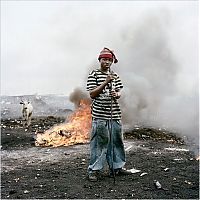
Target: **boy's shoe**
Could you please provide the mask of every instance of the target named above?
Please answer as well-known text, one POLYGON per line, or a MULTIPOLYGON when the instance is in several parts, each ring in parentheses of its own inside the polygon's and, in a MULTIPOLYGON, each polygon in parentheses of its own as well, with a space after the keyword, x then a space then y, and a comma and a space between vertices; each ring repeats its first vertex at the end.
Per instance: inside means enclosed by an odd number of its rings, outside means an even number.
POLYGON ((131 175, 133 173, 131 172, 126 170, 126 169, 121 168, 116 171, 116 175, 131 175))
MULTIPOLYGON (((126 175, 131 175, 132 173, 131 172, 126 170, 127 169, 119 168, 121 169, 116 169, 114 170, 115 176, 126 175)), ((113 177, 113 171, 110 171, 110 177, 113 177)))
POLYGON ((89 181, 94 182, 98 181, 98 178, 96 173, 90 173, 88 176, 89 181))

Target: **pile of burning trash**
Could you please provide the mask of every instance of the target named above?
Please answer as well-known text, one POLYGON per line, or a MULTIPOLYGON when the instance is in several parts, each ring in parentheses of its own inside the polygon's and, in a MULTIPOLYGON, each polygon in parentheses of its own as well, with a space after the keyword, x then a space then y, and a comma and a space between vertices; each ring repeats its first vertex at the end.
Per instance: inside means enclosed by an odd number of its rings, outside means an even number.
POLYGON ((64 124, 57 125, 50 129, 45 131, 44 133, 36 132, 35 143, 36 146, 51 146, 55 147, 62 146, 67 146, 76 144, 87 143, 89 139, 89 132, 91 125, 91 114, 90 103, 91 102, 86 99, 82 99, 84 100, 81 100, 78 109, 69 116, 68 121, 67 123, 62 123, 64 124))

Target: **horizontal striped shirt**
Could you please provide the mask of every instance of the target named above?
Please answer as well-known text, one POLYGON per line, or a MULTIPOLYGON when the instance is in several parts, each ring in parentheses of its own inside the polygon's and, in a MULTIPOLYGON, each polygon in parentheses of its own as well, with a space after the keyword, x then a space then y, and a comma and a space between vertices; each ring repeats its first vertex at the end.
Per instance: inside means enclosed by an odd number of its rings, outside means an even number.
MULTIPOLYGON (((123 85, 117 73, 114 73, 115 77, 115 78, 112 82, 112 83, 107 84, 103 90, 98 96, 93 99, 92 100, 92 116, 93 118, 106 119, 111 119, 111 113, 112 115, 112 119, 120 120, 121 118, 121 112, 119 104, 117 100, 118 99, 112 98, 112 107, 111 104, 111 98, 110 91, 111 93, 111 88, 116 91, 120 91, 123 87, 123 85), (111 112, 112 109, 112 114, 111 112)), ((108 75, 107 73, 103 73, 101 70, 97 69, 90 72, 88 77, 87 84, 87 91, 90 91, 101 85, 106 79, 108 75)))

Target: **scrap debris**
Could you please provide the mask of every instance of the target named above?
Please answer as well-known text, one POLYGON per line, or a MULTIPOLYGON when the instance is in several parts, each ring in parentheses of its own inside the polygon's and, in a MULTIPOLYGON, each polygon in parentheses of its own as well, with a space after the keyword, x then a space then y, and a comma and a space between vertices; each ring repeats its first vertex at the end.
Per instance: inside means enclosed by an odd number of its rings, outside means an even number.
POLYGON ((142 170, 138 170, 133 168, 128 170, 126 170, 132 173, 137 173, 141 171, 142 170))
POLYGON ((147 140, 152 139, 150 140, 161 141, 165 141, 169 143, 178 144, 183 144, 185 143, 183 139, 184 138, 179 137, 178 134, 170 133, 172 132, 168 131, 165 129, 158 128, 158 129, 151 127, 144 127, 136 126, 134 129, 128 130, 124 132, 124 136, 125 138, 129 138, 147 140))
POLYGON ((161 189, 162 187, 161 183, 159 181, 155 180, 154 179, 154 184, 157 189, 161 189))

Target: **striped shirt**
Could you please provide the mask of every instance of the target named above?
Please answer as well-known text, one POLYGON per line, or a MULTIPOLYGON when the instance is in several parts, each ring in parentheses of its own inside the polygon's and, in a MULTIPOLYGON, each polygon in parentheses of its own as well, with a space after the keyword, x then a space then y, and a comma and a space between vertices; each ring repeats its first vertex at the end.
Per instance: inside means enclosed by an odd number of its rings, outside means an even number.
MULTIPOLYGON (((92 100, 92 116, 93 118, 106 119, 111 119, 111 94, 110 96, 111 88, 111 83, 108 83, 103 90, 98 96, 93 99, 92 100)), ((94 89, 99 86, 105 81, 108 74, 106 73, 104 73, 98 69, 91 71, 89 74, 87 82, 87 91, 90 91, 94 89)), ((121 119, 121 112, 119 104, 117 100, 118 99, 112 98, 112 119, 119 120, 121 119)), ((120 91, 123 87, 123 85, 119 77, 116 73, 114 73, 116 78, 112 81, 112 89, 114 89, 116 91, 120 91)))

